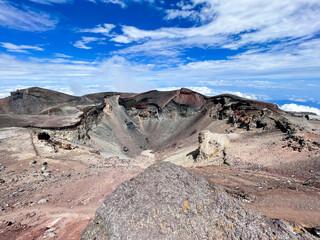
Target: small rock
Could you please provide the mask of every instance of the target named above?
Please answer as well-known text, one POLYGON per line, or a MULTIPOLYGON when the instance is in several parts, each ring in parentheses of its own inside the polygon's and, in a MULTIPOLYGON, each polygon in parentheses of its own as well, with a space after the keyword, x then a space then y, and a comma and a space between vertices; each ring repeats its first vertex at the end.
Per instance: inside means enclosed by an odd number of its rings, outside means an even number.
POLYGON ((129 150, 129 148, 125 146, 124 145, 123 150, 124 152, 128 152, 129 150))
POLYGON ((6 225, 9 226, 13 225, 13 222, 9 221, 8 222, 7 220, 6 225))
POLYGON ((42 199, 38 201, 38 204, 44 204, 48 202, 48 200, 46 199, 42 199))
POLYGON ((44 171, 48 168, 48 164, 49 163, 45 162, 41 164, 41 170, 44 171))
POLYGON ((45 172, 44 171, 43 176, 47 177, 51 177, 51 172, 45 172))
POLYGON ((15 197, 19 196, 18 192, 13 192, 11 196, 14 197, 15 197))
POLYGON ((5 169, 5 165, 4 167, 1 163, 0 166, 0 171, 4 170, 5 169))
POLYGON ((5 182, 5 180, 4 179, 0 179, 0 184, 4 184, 5 182))
POLYGON ((52 238, 56 236, 56 233, 54 231, 50 231, 50 228, 49 231, 48 229, 43 237, 44 238, 52 238))
POLYGON ((28 164, 33 165, 37 163, 37 161, 35 160, 32 161, 28 164))

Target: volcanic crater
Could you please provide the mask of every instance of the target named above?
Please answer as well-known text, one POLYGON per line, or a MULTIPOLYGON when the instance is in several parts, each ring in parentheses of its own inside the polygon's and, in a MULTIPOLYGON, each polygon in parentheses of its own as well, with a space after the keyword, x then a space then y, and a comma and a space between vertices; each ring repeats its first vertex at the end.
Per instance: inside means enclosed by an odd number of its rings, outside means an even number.
MULTIPOLYGON (((209 97, 185 88, 173 91, 151 91, 139 94, 110 92, 91 94, 78 97, 40 88, 29 88, 12 92, 10 96, 0 100, 0 239, 78 239, 88 224, 94 221, 95 211, 103 202, 106 197, 111 199, 115 197, 124 182, 134 178, 152 166, 159 166, 172 171, 185 171, 202 179, 198 181, 223 189, 226 199, 234 199, 245 211, 260 212, 267 221, 274 221, 279 218, 285 226, 292 226, 294 236, 309 239, 317 236, 320 222, 320 122, 315 118, 309 118, 302 114, 282 111, 274 104, 246 99, 227 94, 209 97)), ((182 202, 182 210, 189 207, 182 202)), ((149 233, 153 236, 162 236, 155 233, 149 233)), ((157 228, 153 231, 165 231, 157 228)), ((113 222, 109 227, 117 223, 113 222)))

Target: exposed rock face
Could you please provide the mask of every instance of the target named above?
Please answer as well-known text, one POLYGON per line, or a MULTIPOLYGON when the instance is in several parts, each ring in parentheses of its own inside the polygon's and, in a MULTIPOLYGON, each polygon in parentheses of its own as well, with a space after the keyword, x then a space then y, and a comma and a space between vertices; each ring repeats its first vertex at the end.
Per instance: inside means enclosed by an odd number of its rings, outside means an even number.
POLYGON ((206 161, 206 162, 210 161, 210 164, 215 165, 222 165, 224 162, 224 149, 229 140, 228 139, 224 134, 214 134, 207 130, 206 130, 199 133, 199 147, 197 156, 195 160, 198 162, 201 162, 206 161))
POLYGON ((222 188, 211 186, 205 179, 171 163, 161 162, 148 168, 137 177, 120 185, 113 193, 106 198, 102 206, 98 209, 94 220, 81 235, 80 239, 85 240, 94 239, 98 240, 107 239, 190 239, 296 239, 314 239, 306 232, 297 226, 278 220, 269 219, 245 208, 242 203, 231 197, 222 188))

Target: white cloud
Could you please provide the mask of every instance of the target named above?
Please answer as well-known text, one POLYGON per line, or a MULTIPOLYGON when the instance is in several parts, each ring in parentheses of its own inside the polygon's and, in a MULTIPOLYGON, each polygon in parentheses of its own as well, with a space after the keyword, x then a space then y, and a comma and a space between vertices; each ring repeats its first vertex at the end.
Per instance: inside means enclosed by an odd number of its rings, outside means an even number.
POLYGON ((60 53, 55 53, 54 56, 60 58, 72 58, 72 56, 60 53))
MULTIPOLYGON (((216 95, 216 92, 211 89, 207 87, 201 87, 191 86, 189 86, 184 88, 187 88, 196 92, 200 93, 204 95, 216 95)), ((181 88, 177 87, 164 87, 160 88, 157 88, 157 90, 162 91, 169 91, 178 90, 181 88)))
POLYGON ((320 22, 318 17, 320 13, 320 4, 318 0, 299 0, 295 1, 287 0, 280 1, 276 0, 265 1, 261 0, 231 0, 227 1, 207 0, 192 0, 190 1, 181 1, 177 4, 180 10, 174 9, 166 10, 167 14, 166 19, 172 19, 176 17, 185 17, 194 20, 198 19, 201 24, 189 28, 171 27, 161 28, 153 30, 147 30, 139 29, 133 26, 122 26, 122 34, 110 39, 113 41, 118 41, 124 43, 137 42, 136 48, 145 46, 145 50, 154 43, 158 43, 162 41, 161 47, 166 46, 179 48, 182 47, 201 47, 205 48, 213 46, 234 49, 244 46, 265 43, 269 43, 275 40, 280 42, 284 39, 286 43, 300 38, 309 37, 319 33, 320 29, 320 22))
POLYGON ((131 41, 128 37, 119 35, 119 36, 114 37, 109 40, 112 41, 120 43, 130 43, 131 41))
POLYGON ((118 0, 99 0, 102 2, 106 3, 110 3, 114 4, 119 5, 123 8, 125 8, 127 6, 125 2, 126 1, 118 0))
POLYGON ((34 2, 41 4, 49 5, 54 4, 64 4, 73 2, 73 0, 28 0, 34 2))
MULTIPOLYGON (((259 95, 248 93, 244 93, 237 91, 232 91, 214 90, 213 89, 203 86, 188 86, 184 88, 187 88, 202 94, 205 95, 211 96, 224 94, 228 94, 235 95, 240 97, 254 100, 261 99, 265 99, 266 96, 259 95)), ((181 89, 178 87, 163 87, 161 88, 157 88, 157 90, 162 91, 169 91, 181 89)))
MULTIPOLYGON (((154 89, 155 85, 149 82, 149 76, 152 76, 148 66, 143 65, 133 64, 120 57, 113 57, 101 62, 92 63, 71 61, 66 58, 66 62, 51 62, 47 60, 43 61, 32 58, 28 61, 19 60, 15 57, 5 54, 0 54, 0 86, 11 85, 14 91, 16 86, 22 83, 26 86, 37 86, 52 89, 59 89, 66 88, 71 91, 76 89, 80 89, 85 86, 91 86, 90 90, 85 90, 74 94, 84 94, 89 92, 116 91, 139 92, 154 89), (93 89, 92 85, 98 85, 99 87, 93 89), (75 88, 78 84, 81 87, 75 88), (70 83, 72 83, 72 89, 70 83)), ((0 87, 0 93, 9 93, 0 87)))
POLYGON ((306 102, 308 101, 304 99, 294 98, 289 98, 289 100, 297 102, 306 102))
POLYGON ((49 30, 54 29, 58 21, 54 19, 48 14, 38 11, 32 10, 28 8, 23 9, 19 8, 15 5, 11 4, 5 0, 0 0, 0 26, 18 30, 27 31, 45 31, 49 30))
MULTIPOLYGON (((265 89, 297 89, 299 84, 297 84, 294 80, 290 81, 282 82, 277 82, 275 85, 275 82, 270 80, 257 80, 253 79, 245 80, 236 80, 232 79, 234 80, 218 80, 206 81, 200 82, 211 86, 216 86, 221 87, 219 86, 229 87, 231 86, 244 88, 244 87, 248 88, 265 89)), ((249 77, 248 74, 247 77, 249 77)))
POLYGON ((292 104, 285 104, 279 108, 283 109, 282 110, 286 111, 303 112, 309 112, 316 113, 319 117, 320 115, 320 109, 312 107, 302 105, 292 104))
POLYGON ((124 8, 127 7, 128 4, 133 2, 134 3, 143 3, 141 2, 153 3, 156 1, 154 0, 86 0, 94 3, 95 3, 99 1, 107 4, 111 4, 120 5, 120 7, 124 8))
POLYGON ((43 51, 44 51, 44 49, 40 47, 36 46, 24 45, 16 45, 12 43, 2 42, 0 43, 2 47, 7 49, 7 51, 14 52, 25 53, 29 52, 26 50, 43 51))
POLYGON ((108 36, 109 36, 110 31, 116 26, 113 24, 108 24, 106 23, 102 25, 101 24, 96 26, 95 28, 89 29, 83 29, 79 30, 79 32, 96 33, 102 34, 108 36))
POLYGON ((196 12, 183 10, 172 9, 168 9, 170 10, 166 10, 167 15, 166 15, 165 19, 167 20, 171 20, 177 18, 193 18, 194 20, 195 16, 194 17, 195 13, 196 12))
POLYGON ((238 91, 227 91, 224 93, 235 95, 240 97, 254 100, 258 99, 258 97, 254 94, 243 93, 238 91))
POLYGON ((191 89, 207 95, 216 95, 228 93, 251 99, 266 100, 270 100, 270 97, 264 94, 265 90, 260 90, 251 86, 262 84, 267 88, 271 86, 267 93, 274 96, 274 91, 278 91, 278 98, 283 96, 283 88, 291 97, 294 93, 302 96, 308 94, 308 97, 313 97, 317 102, 319 97, 315 87, 310 87, 306 86, 307 80, 302 81, 298 80, 286 84, 282 82, 277 90, 278 80, 272 82, 255 80, 255 76, 259 76, 259 71, 252 73, 250 68, 243 72, 242 79, 233 83, 234 75, 229 72, 237 70, 237 67, 244 68, 244 65, 237 62, 230 64, 221 61, 213 62, 208 65, 204 64, 199 67, 194 68, 187 65, 181 65, 177 67, 169 67, 162 68, 158 65, 144 64, 129 61, 122 57, 117 56, 101 61, 85 62, 87 61, 76 61, 66 58, 57 58, 47 59, 31 58, 27 61, 20 60, 15 57, 3 53, 0 57, 0 86, 9 84, 16 85, 23 83, 33 86, 46 86, 50 83, 53 86, 68 86, 68 82, 75 81, 81 86, 92 85, 98 85, 103 86, 95 91, 116 91, 139 92, 159 88, 163 89, 169 86, 175 86, 175 88, 187 87, 191 89), (253 78, 253 83, 246 89, 245 84, 250 82, 253 78), (290 91, 290 89, 294 83, 297 87, 290 91), (213 68, 212 64, 217 64, 213 68))
MULTIPOLYGON (((317 79, 320 74, 320 39, 314 39, 294 47, 290 47, 279 50, 272 50, 264 52, 246 52, 236 55, 225 60, 216 60, 192 62, 181 66, 181 70, 189 71, 190 74, 195 73, 202 75, 211 75, 213 80, 221 79, 233 81, 237 79, 241 80, 250 78, 254 81, 262 78, 270 80, 268 81, 258 82, 257 86, 263 86, 271 88, 279 88, 277 83, 273 87, 269 85, 271 79, 291 79, 291 82, 295 79, 304 79, 313 78, 317 79), (319 45, 310 44, 311 42, 318 43, 319 45)), ((288 81, 281 81, 279 86, 291 85, 291 88, 301 88, 301 86, 296 85, 296 86, 288 81)), ((316 82, 314 87, 320 87, 320 83, 316 82)), ((251 85, 256 84, 252 82, 251 85)))
POLYGON ((88 44, 92 42, 100 42, 105 40, 105 38, 89 37, 82 37, 81 40, 76 41, 73 45, 74 47, 84 49, 91 49, 93 48, 86 45, 87 44, 88 44))

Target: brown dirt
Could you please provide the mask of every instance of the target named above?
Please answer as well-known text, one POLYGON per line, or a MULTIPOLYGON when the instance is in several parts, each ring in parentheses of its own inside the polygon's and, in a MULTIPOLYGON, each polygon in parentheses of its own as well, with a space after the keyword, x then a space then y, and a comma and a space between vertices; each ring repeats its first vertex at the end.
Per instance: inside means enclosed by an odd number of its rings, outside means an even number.
POLYGON ((52 158, 44 157, 36 157, 28 131, 12 129, 6 132, 12 133, 10 139, 6 139, 6 144, 0 144, 0 163, 6 167, 0 174, 5 181, 0 187, 0 240, 16 239, 23 240, 48 238, 52 235, 54 239, 77 239, 85 227, 92 219, 96 210, 101 204, 104 198, 112 192, 120 183, 131 178, 143 170, 135 167, 122 166, 118 159, 106 159, 85 149, 64 150, 60 149, 58 153, 50 154, 52 147, 45 142, 38 140, 33 136, 34 143, 40 154, 47 153, 52 158), (48 177, 40 173, 42 162, 48 162, 48 168, 44 172, 50 172, 52 176, 48 177), (38 203, 42 199, 47 199, 46 203, 38 203), (32 174, 33 168, 38 172, 32 174), (29 164, 34 161, 38 162, 34 164, 29 164))
POLYGON ((242 200, 248 208, 258 211, 271 218, 285 219, 294 222, 298 223, 306 227, 310 227, 320 225, 320 188, 304 186, 303 182, 291 177, 287 177, 278 173, 263 171, 256 171, 245 169, 241 169, 226 167, 202 167, 189 169, 207 178, 211 184, 216 185, 223 186, 228 192, 242 200))

